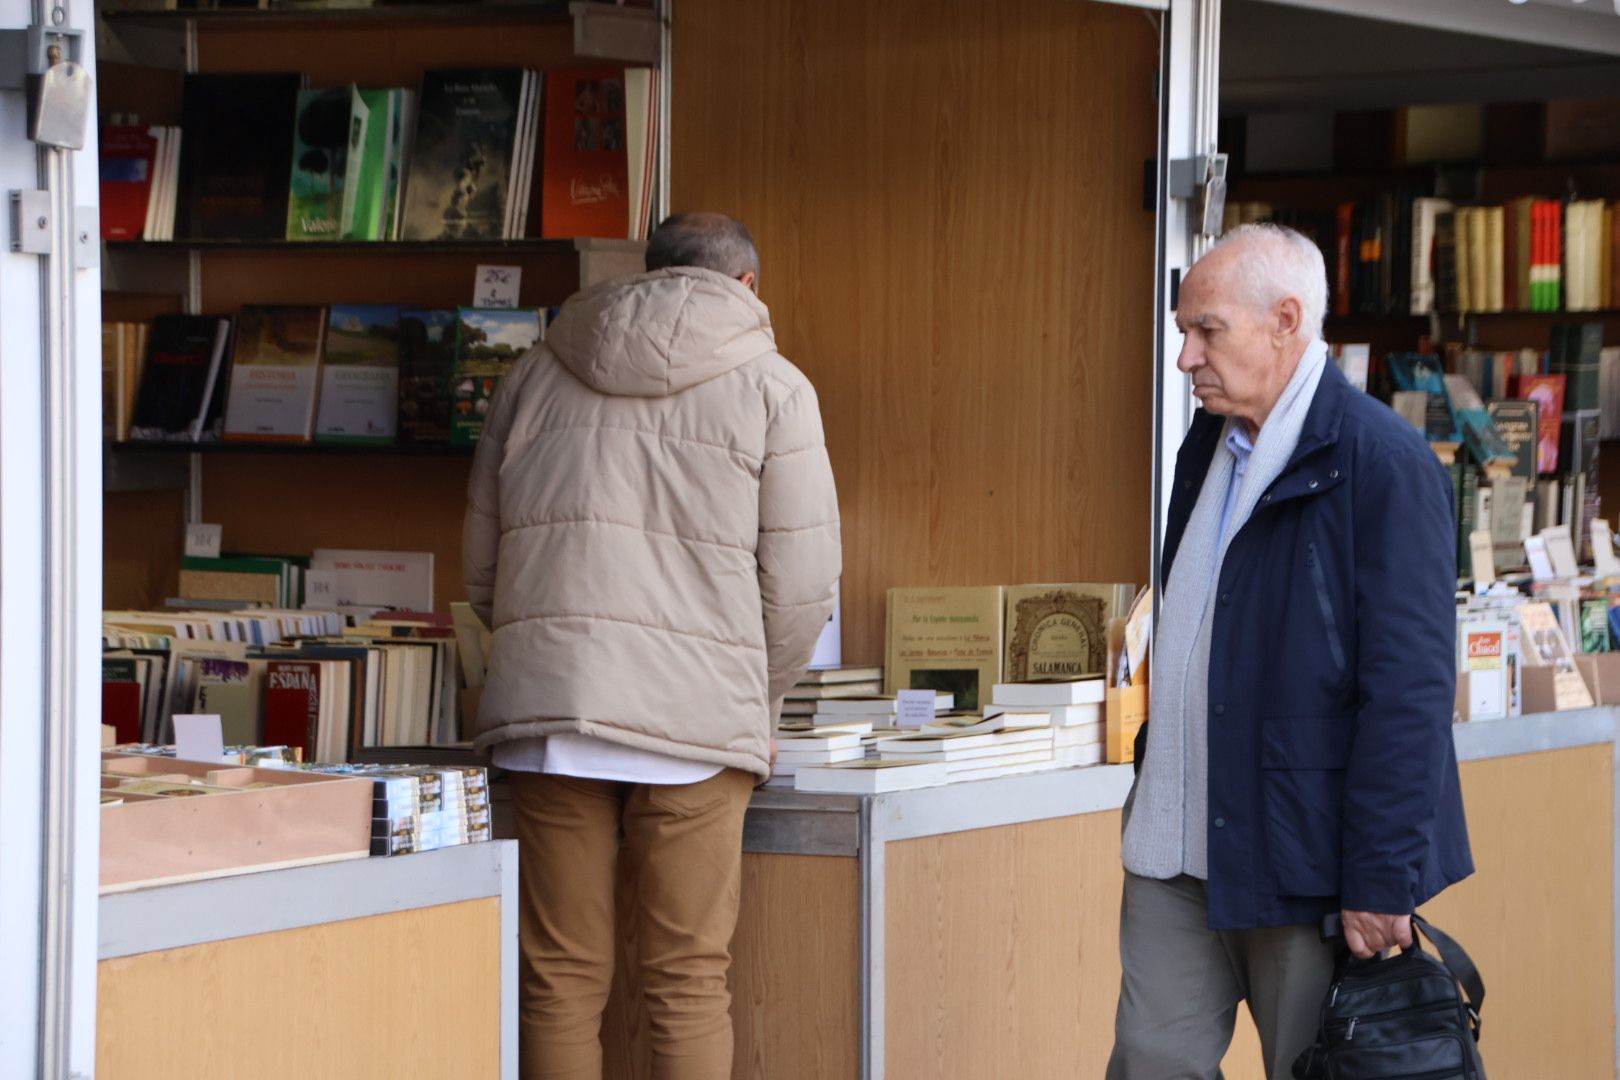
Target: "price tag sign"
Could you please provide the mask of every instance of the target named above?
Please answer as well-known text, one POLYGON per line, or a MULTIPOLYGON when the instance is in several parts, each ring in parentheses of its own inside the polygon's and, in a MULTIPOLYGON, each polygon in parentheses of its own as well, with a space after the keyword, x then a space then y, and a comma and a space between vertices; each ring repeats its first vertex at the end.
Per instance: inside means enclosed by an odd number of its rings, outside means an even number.
POLYGON ((215 763, 224 761, 224 748, 221 717, 216 714, 177 714, 173 717, 178 759, 215 763))
POLYGON ((221 552, 223 527, 217 524, 192 524, 187 526, 185 536, 184 553, 186 557, 218 558, 221 552))
POLYGON ((517 266, 478 265, 476 274, 473 306, 489 308, 512 309, 518 307, 522 268, 517 266))
POLYGON ((918 729, 935 719, 937 693, 933 690, 901 690, 898 695, 897 727, 903 729, 918 729))
POLYGON ((304 608, 309 609, 319 609, 330 610, 339 607, 337 591, 337 575, 335 571, 325 571, 309 570, 304 574, 304 608))

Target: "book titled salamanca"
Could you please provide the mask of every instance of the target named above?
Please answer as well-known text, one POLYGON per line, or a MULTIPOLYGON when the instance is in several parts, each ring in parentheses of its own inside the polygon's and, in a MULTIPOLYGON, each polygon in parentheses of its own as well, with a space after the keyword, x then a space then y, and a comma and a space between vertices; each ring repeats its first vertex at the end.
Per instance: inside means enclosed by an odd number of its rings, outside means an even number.
POLYGON ((1006 634, 1007 654, 1003 678, 1010 682, 1071 678, 1102 673, 1106 665, 1108 621, 1127 616, 1136 589, 1131 585, 1066 584, 1009 588, 1006 598, 1006 634))
POLYGON ((396 433, 400 345, 400 307, 369 305, 335 305, 331 308, 322 367, 321 390, 315 440, 319 442, 392 442, 396 433))
POLYGON ((508 194, 523 127, 523 94, 532 77, 517 68, 430 71, 424 74, 414 149, 409 167, 402 238, 411 240, 501 239, 508 229, 508 194))
POLYGON ((225 419, 225 437, 229 440, 280 442, 309 442, 318 386, 318 373, 326 328, 325 309, 312 306, 246 306, 239 314, 236 353, 225 419))

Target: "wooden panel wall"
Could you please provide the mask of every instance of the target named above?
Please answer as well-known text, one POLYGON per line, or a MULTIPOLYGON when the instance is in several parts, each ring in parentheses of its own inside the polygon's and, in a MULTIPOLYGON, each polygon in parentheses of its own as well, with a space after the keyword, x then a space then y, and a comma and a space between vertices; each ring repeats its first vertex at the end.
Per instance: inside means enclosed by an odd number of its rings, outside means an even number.
MULTIPOLYGON (((859 1073, 860 1001, 859 884, 856 858, 745 854, 738 930, 733 940, 730 985, 736 1047, 732 1080, 843 1080, 859 1073)), ((619 893, 621 936, 615 987, 602 1027, 607 1080, 633 1080, 650 1074, 646 1016, 638 998, 633 921, 629 916, 630 882, 621 878, 619 893)))
POLYGON ((817 385, 840 491, 845 533, 845 658, 862 664, 882 659, 884 591, 891 586, 1083 580, 1145 581, 1149 556, 1152 401, 1153 215, 1142 210, 1142 163, 1155 154, 1157 33, 1141 10, 1067 0, 988 5, 980 0, 782 0, 707 0, 677 7, 674 34, 673 205, 733 213, 752 228, 763 258, 762 296, 771 307, 781 348, 817 385))
POLYGON ((107 1080, 159 1080, 171 1077, 229 1077, 233 1080, 318 1080, 357 1077, 492 1077, 500 1074, 500 900, 490 898, 102 961, 97 974, 97 1075, 107 1080))

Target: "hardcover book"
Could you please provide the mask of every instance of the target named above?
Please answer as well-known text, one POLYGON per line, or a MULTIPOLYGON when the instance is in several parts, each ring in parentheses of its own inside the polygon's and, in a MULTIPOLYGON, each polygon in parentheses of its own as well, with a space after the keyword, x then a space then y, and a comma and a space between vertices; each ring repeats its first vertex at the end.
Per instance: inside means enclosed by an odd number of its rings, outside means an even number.
POLYGON ((889 590, 887 605, 887 655, 885 688, 890 694, 902 689, 932 689, 954 695, 954 708, 974 712, 989 703, 992 686, 1001 679, 1004 659, 1004 590, 999 586, 959 588, 902 588, 889 590))
POLYGON ((319 381, 318 376, 326 333, 326 310, 312 306, 249 306, 243 308, 238 317, 236 353, 226 411, 225 436, 228 440, 301 443, 311 439, 319 381))
POLYGON ((109 126, 101 131, 100 160, 101 238, 107 240, 138 240, 143 236, 156 168, 158 141, 152 129, 142 126, 109 126))
POLYGON ((505 235, 509 186, 519 139, 524 70, 515 68, 428 71, 424 76, 413 152, 409 168, 402 238, 409 240, 500 239, 505 235))
POLYGON ((625 68, 618 67, 552 70, 546 73, 542 213, 542 236, 553 238, 582 237, 624 238, 630 235, 631 200, 626 101, 625 68))
POLYGON ((1518 377, 1516 394, 1518 398, 1533 402, 1537 406, 1538 424, 1537 453, 1537 470, 1540 475, 1550 475, 1558 472, 1560 438, 1565 396, 1565 376, 1560 374, 1522 376, 1518 377))
POLYGON ((1490 402, 1487 408, 1490 419, 1503 439, 1515 455, 1516 461, 1511 475, 1522 477, 1533 484, 1537 470, 1538 407, 1536 402, 1527 400, 1499 400, 1490 402))
POLYGON ((335 305, 331 307, 321 372, 321 390, 315 438, 319 442, 391 443, 394 439, 397 425, 400 352, 400 307, 369 305, 335 305))
POLYGON ((292 161, 293 124, 302 76, 295 74, 187 74, 183 92, 179 214, 182 237, 266 240, 284 238, 287 214, 287 184, 292 161))
POLYGON ((131 437, 138 440, 177 441, 202 441, 230 338, 230 319, 217 317, 167 314, 154 319, 149 339, 149 353, 142 372, 141 385, 132 421, 131 437))
POLYGON ((267 663, 264 711, 264 739, 268 745, 283 745, 301 750, 305 761, 314 760, 320 714, 321 666, 318 661, 290 661, 272 660, 267 663))
POLYGON ((1070 678, 1104 672, 1107 655, 1107 624, 1110 619, 1127 617, 1136 587, 1125 584, 1064 584, 1009 587, 1006 593, 1006 657, 1003 676, 1009 682, 1070 678))
POLYGON ((543 338, 539 309, 527 308, 508 309, 460 308, 457 313, 454 374, 452 381, 451 444, 456 445, 474 445, 478 439, 499 383, 516 359, 543 338))
POLYGON ((302 91, 298 94, 285 237, 296 241, 341 239, 353 229, 367 141, 369 110, 358 88, 352 85, 341 88, 302 91))
POLYGON ((400 314, 400 385, 397 433, 401 443, 445 443, 449 441, 451 422, 451 378, 454 366, 457 319, 455 310, 407 310, 400 314))

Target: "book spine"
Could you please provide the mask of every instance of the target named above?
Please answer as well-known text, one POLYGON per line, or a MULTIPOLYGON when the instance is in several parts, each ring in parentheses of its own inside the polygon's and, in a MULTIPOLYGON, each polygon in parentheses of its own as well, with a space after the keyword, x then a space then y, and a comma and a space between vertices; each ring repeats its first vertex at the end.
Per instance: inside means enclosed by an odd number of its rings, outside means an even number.
POLYGON ((1337 208, 1335 287, 1334 291, 1333 310, 1335 315, 1346 316, 1351 313, 1351 284, 1355 250, 1353 239, 1355 212, 1355 203, 1341 203, 1337 208))

